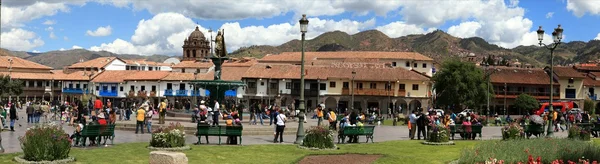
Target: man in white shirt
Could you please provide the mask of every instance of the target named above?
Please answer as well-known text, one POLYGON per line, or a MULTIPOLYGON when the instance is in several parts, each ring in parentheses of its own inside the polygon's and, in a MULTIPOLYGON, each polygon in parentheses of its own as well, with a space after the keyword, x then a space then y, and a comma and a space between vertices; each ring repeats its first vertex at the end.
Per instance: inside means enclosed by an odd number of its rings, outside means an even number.
POLYGON ((213 111, 213 121, 212 125, 215 126, 219 126, 219 122, 220 110, 219 112, 220 107, 219 104, 217 100, 214 100, 215 104, 213 111))

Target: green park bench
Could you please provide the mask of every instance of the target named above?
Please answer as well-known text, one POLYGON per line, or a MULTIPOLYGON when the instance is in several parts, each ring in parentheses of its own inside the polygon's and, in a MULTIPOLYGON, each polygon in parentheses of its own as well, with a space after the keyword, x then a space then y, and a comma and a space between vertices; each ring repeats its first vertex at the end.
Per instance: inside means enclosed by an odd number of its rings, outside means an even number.
POLYGON ((367 144, 370 138, 373 144, 374 140, 373 137, 375 126, 346 126, 342 129, 341 129, 339 134, 338 135, 338 143, 345 143, 345 138, 349 136, 366 136, 366 140, 367 144))
POLYGON ((107 125, 88 125, 84 126, 84 127, 80 133, 80 136, 77 136, 76 139, 80 144, 81 142, 81 146, 85 147, 87 138, 94 138, 97 143, 96 145, 98 146, 102 145, 99 142, 102 136, 103 137, 105 138, 104 144, 107 141, 105 140, 110 139, 112 145, 114 142, 114 137, 115 124, 111 124, 107 125))
POLYGON ((537 137, 539 137, 538 138, 544 134, 544 129, 543 125, 535 124, 528 124, 530 125, 526 125, 522 126, 524 130, 524 132, 527 138, 531 138, 529 137, 533 135, 537 137))
MULTIPOLYGON (((455 133, 456 134, 462 134, 463 139, 465 139, 466 134, 465 127, 461 124, 457 124, 455 125, 449 125, 450 129, 451 139, 454 140, 455 133)), ((482 139, 482 131, 483 125, 471 125, 471 133, 474 134, 478 134, 480 139, 482 139)))
POLYGON ((198 141, 197 144, 201 144, 201 137, 204 136, 208 145, 209 141, 208 140, 208 136, 218 136, 219 138, 219 144, 221 144, 221 136, 232 137, 239 137, 239 143, 241 146, 242 140, 242 136, 243 126, 211 126, 204 124, 198 124, 197 127, 197 131, 196 136, 198 137, 198 141))

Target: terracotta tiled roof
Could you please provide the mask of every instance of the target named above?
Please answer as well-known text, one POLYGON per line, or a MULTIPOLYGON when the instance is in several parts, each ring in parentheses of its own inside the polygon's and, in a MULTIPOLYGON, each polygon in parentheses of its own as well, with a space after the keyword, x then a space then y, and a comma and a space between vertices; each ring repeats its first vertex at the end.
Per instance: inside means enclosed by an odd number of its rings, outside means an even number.
POLYGON ((600 79, 600 72, 591 72, 588 74, 594 77, 599 77, 600 79))
POLYGON ((576 69, 582 71, 596 71, 594 72, 600 71, 600 66, 592 66, 584 65, 586 66, 578 65, 573 67, 576 69))
MULTIPOLYGON (((53 76, 55 80, 61 80, 70 81, 68 80, 75 81, 88 81, 90 77, 88 75, 91 73, 88 71, 76 71, 68 74, 63 72, 63 70, 53 70, 52 73, 54 74, 53 76)), ((92 73, 92 79, 98 75, 98 73, 94 73, 96 72, 92 73)))
POLYGON ((46 73, 38 73, 20 72, 10 72, 12 73, 6 72, 0 72, 0 75, 10 75, 12 79, 29 80, 52 80, 52 79, 54 76, 55 75, 50 72, 46 73))
POLYGON ((209 68, 213 66, 213 63, 211 62, 205 62, 187 61, 181 61, 181 62, 171 67, 174 68, 209 68))
MULTIPOLYGON (((583 79, 583 85, 586 86, 600 87, 600 80, 597 80, 594 78, 599 76, 590 75, 592 76, 585 76, 587 77, 583 79)), ((594 73, 596 73, 595 71, 594 73)))
MULTIPOLYGON (((234 66, 232 67, 222 67, 222 71, 221 78, 222 80, 239 81, 241 80, 243 76, 245 76, 250 67, 246 67, 234 66)), ((212 70, 208 72, 203 74, 198 74, 198 80, 213 80, 214 78, 214 70, 212 70)))
POLYGON ((70 68, 102 68, 106 66, 112 62, 112 61, 117 59, 120 60, 122 60, 115 57, 102 57, 82 62, 76 63, 70 66, 67 67, 70 68))
POLYGON ((43 65, 33 62, 17 57, 11 56, 0 56, 0 68, 8 68, 10 65, 12 68, 31 69, 37 69, 46 70, 50 70, 53 68, 43 65), (10 59, 12 59, 12 65, 7 61, 10 59))
MULTIPOLYGON (((418 53, 414 52, 387 52, 365 51, 341 51, 339 52, 305 52, 305 60, 320 60, 343 59, 351 58, 366 59, 401 59, 423 61, 433 61, 433 59, 418 53)), ((260 61, 275 62, 273 61, 284 62, 293 62, 301 60, 301 52, 285 52, 278 55, 268 55, 259 60, 260 61)))
POLYGON ((141 81, 145 80, 150 81, 157 81, 162 79, 167 76, 170 72, 160 71, 147 71, 127 70, 123 70, 121 71, 104 71, 102 72, 93 79, 92 82, 107 83, 118 83, 126 81, 141 80, 141 81))
MULTIPOLYGON (((408 80, 429 80, 429 78, 415 72, 402 68, 363 68, 359 69, 341 68, 325 66, 305 66, 306 72, 305 79, 352 79, 352 71, 356 72, 355 80, 374 81, 385 81, 408 80)), ((269 65, 267 64, 256 64, 249 69, 243 77, 246 78, 262 78, 285 79, 300 79, 300 66, 294 65, 286 65, 282 64, 278 65, 274 64, 269 65)))
POLYGON ((249 67, 259 62, 255 59, 243 59, 245 60, 228 61, 222 64, 224 65, 221 66, 226 67, 249 67))
POLYGON ((169 74, 161 79, 163 81, 185 81, 194 80, 194 74, 192 73, 187 73, 173 72, 169 72, 169 74))
POLYGON ((553 70, 556 75, 560 78, 585 78, 585 76, 583 73, 579 72, 572 67, 554 67, 553 70))
MULTIPOLYGON (((544 70, 540 69, 534 69, 512 68, 496 68, 494 73, 490 77, 490 82, 495 83, 519 84, 540 85, 549 85, 549 77, 544 70)), ((558 84, 559 83, 553 83, 558 84)))

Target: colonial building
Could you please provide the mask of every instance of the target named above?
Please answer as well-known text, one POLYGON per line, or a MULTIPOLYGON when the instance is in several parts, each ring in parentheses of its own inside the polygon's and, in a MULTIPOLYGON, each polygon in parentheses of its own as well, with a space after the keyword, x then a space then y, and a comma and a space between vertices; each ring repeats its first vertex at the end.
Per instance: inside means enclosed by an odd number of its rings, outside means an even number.
MULTIPOLYGON (((535 98, 541 102, 550 100, 550 79, 548 74, 542 69, 509 67, 490 67, 488 71, 494 71, 490 77, 490 82, 493 88, 495 94, 493 99, 490 102, 491 108, 490 106, 491 113, 506 114, 504 113, 513 114, 522 114, 528 111, 521 111, 513 106, 516 98, 521 94, 527 94, 535 98)), ((561 96, 559 91, 561 86, 558 79, 554 79, 554 92, 553 99, 556 101, 560 101, 561 96)))
MULTIPOLYGON (((380 108, 385 114, 387 108, 402 109, 406 113, 410 109, 431 106, 431 84, 429 79, 433 72, 433 59, 413 52, 306 52, 305 83, 304 91, 307 108, 314 108, 319 103, 324 102, 327 108, 349 109, 353 107, 357 109, 380 108), (354 96, 354 102, 350 101, 354 96)), ((294 99, 297 107, 300 90, 300 53, 294 52, 286 52, 278 55, 269 55, 261 59, 244 74, 243 79, 247 86, 244 97, 253 102, 271 103, 281 97, 283 107, 291 104, 294 99)))
MULTIPOLYGON (((51 72, 52 68, 17 57, 9 56, 0 56, 0 74, 5 75, 10 75, 11 79, 20 80, 24 83, 23 93, 19 95, 12 95, 12 101, 17 100, 21 101, 28 100, 39 100, 43 99, 48 100, 61 93, 61 87, 60 82, 53 80, 53 73, 51 72)), ((7 101, 9 97, 2 97, 2 101, 7 101)))

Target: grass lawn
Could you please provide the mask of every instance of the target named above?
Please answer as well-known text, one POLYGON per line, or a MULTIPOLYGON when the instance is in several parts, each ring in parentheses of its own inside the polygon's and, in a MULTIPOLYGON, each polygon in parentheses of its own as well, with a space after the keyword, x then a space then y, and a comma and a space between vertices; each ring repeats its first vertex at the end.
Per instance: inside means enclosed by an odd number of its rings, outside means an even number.
MULTIPOLYGON (((184 152, 191 163, 258 163, 265 164, 269 163, 278 164, 282 164, 295 163, 307 155, 318 154, 342 154, 347 153, 370 154, 381 154, 384 156, 376 161, 376 163, 392 163, 396 164, 407 163, 446 163, 458 159, 461 151, 465 148, 469 148, 482 141, 455 141, 458 145, 450 146, 429 146, 420 144, 420 141, 391 141, 369 144, 344 144, 338 145, 339 150, 321 151, 313 151, 300 149, 293 145, 252 145, 244 146, 192 145, 192 150, 184 152)), ((149 143, 128 143, 126 144, 120 144, 104 148, 94 148, 85 150, 77 148, 72 149, 71 155, 76 157, 78 163, 148 163, 149 155, 149 150, 145 148, 149 143)), ((0 163, 12 163, 13 157, 22 153, 14 153, 0 155, 0 163)), ((600 144, 600 140, 596 139, 595 142, 600 144)))

